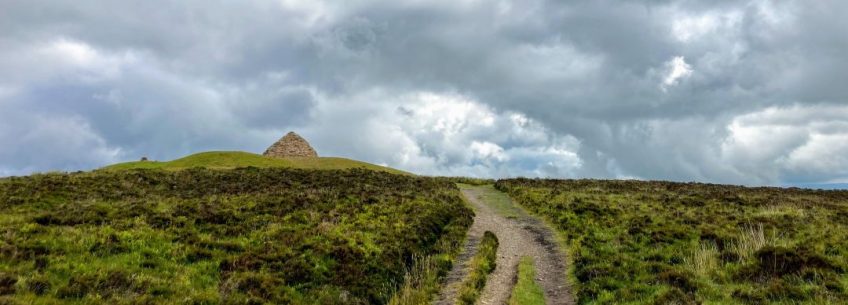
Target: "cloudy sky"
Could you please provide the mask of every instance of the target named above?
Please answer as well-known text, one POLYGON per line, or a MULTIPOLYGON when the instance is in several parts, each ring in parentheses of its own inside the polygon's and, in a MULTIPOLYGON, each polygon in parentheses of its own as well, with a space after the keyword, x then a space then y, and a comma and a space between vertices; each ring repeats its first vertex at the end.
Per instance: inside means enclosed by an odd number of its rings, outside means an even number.
POLYGON ((432 175, 630 178, 763 185, 848 183, 848 25, 846 1, 552 1, 533 0, 321 1, 310 0, 242 1, 5 1, 0 1, 0 177, 52 170, 84 170, 147 156, 160 161, 208 150, 245 150, 259 153, 290 129, 304 135, 322 155, 347 157, 432 175))

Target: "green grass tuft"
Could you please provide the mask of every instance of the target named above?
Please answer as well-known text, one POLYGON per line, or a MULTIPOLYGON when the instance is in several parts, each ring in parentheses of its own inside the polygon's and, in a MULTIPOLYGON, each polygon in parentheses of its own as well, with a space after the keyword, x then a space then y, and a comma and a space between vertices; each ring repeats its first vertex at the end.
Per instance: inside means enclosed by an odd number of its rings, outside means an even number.
POLYGON ((485 286, 489 274, 495 270, 498 244, 497 238, 491 231, 486 231, 478 246, 478 251, 469 263, 470 270, 468 276, 465 278, 460 287, 456 304, 461 305, 474 305, 485 286))
POLYGON ((509 305, 545 305, 545 302, 542 288, 538 284, 535 280, 536 273, 533 259, 528 256, 523 256, 518 266, 517 281, 509 301, 509 305))

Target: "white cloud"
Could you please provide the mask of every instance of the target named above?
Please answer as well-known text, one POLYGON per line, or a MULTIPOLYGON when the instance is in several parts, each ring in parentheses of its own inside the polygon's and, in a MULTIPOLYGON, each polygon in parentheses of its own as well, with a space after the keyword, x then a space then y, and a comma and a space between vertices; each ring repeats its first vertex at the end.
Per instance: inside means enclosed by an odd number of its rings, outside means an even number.
POLYGON ((677 56, 665 63, 666 74, 660 86, 663 91, 665 91, 670 87, 678 84, 681 80, 686 78, 692 75, 693 71, 692 67, 686 62, 684 56, 677 56))
POLYGON ((715 34, 726 35, 736 35, 742 23, 744 15, 740 9, 725 11, 711 11, 697 15, 692 15, 684 12, 673 18, 671 24, 671 30, 674 37, 678 40, 685 43, 690 42, 694 42, 706 36, 715 34))
POLYGON ((688 41, 716 30, 720 25, 717 17, 710 14, 707 14, 693 17, 688 16, 674 20, 672 24, 672 31, 676 38, 684 42, 688 41))
POLYGON ((735 117, 728 126, 729 135, 722 144, 722 155, 729 163, 734 164, 739 170, 752 174, 759 174, 767 181, 813 182, 844 179, 848 178, 848 106, 811 106, 796 105, 789 107, 772 107, 759 111, 735 117))
POLYGON ((46 46, 44 50, 47 53, 52 53, 53 56, 66 60, 72 64, 82 66, 86 66, 91 64, 99 57, 96 51, 91 47, 86 44, 80 42, 72 41, 65 39, 59 39, 46 46))
POLYGON ((461 132, 470 125, 478 125, 482 127, 491 127, 495 122, 495 117, 492 111, 486 106, 459 95, 441 95, 428 92, 416 94, 406 97, 416 106, 408 107, 402 105, 399 107, 405 107, 409 112, 410 116, 417 119, 411 122, 417 125, 414 127, 422 131, 434 132, 443 134, 447 137, 452 137, 461 132))
POLYGON ((523 114, 514 112, 499 112, 469 97, 454 93, 420 92, 392 94, 378 90, 373 90, 367 94, 340 101, 322 95, 316 114, 316 119, 324 122, 335 121, 334 125, 317 124, 303 133, 312 139, 320 154, 323 146, 348 147, 348 149, 325 151, 325 155, 340 155, 388 165, 418 173, 436 175, 465 175, 485 177, 528 176, 573 176, 583 163, 576 152, 580 142, 571 136, 557 136, 545 127, 523 114), (341 129, 335 128, 339 123, 350 127, 341 129), (348 108, 351 103, 357 103, 356 110, 348 108), (368 112, 360 116, 359 111, 368 112))
MULTIPOLYGON (((53 82, 65 82, 69 84, 83 85, 119 79, 125 70, 139 66, 156 64, 142 61, 150 59, 143 56, 140 52, 128 50, 118 51, 103 50, 80 40, 63 37, 55 37, 44 41, 38 41, 23 43, 15 43, 8 47, 0 47, 0 72, 0 82, 4 82, 0 87, 14 88, 18 91, 26 91, 28 86, 53 82)), ((4 42, 0 40, 0 46, 4 42)))
POLYGON ((470 148, 471 152, 475 154, 475 157, 483 160, 492 159, 499 162, 507 161, 510 158, 504 153, 504 149, 498 145, 494 143, 483 141, 475 141, 477 140, 471 142, 470 148))
POLYGON ((834 134, 823 134, 817 131, 811 133, 808 141, 790 153, 784 162, 788 169, 794 171, 816 173, 828 173, 832 175, 840 175, 843 180, 848 178, 848 129, 844 133, 834 134))
MULTIPOLYGON (((132 52, 120 52, 114 53, 99 51, 90 45, 80 41, 63 38, 59 38, 41 47, 38 53, 40 58, 34 59, 39 61, 54 62, 54 68, 60 67, 65 69, 64 73, 69 73, 71 77, 75 77, 87 81, 100 81, 104 79, 113 79, 119 76, 122 69, 137 62, 137 56, 132 52)), ((60 70, 53 73, 62 73, 60 70)))

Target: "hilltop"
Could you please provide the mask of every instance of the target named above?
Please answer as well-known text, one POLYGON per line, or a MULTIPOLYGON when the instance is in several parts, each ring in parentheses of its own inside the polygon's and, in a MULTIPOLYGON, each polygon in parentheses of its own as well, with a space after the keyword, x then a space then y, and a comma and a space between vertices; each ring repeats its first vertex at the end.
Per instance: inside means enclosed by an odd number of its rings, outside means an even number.
POLYGON ((411 175, 410 173, 392 168, 355 160, 337 157, 297 157, 273 158, 247 152, 231 151, 214 151, 194 154, 174 160, 162 162, 156 161, 140 161, 120 163, 104 167, 100 169, 107 171, 118 170, 143 169, 181 170, 191 168, 230 169, 247 167, 270 168, 291 168, 324 170, 347 169, 352 169, 356 168, 380 171, 397 174, 411 175))
POLYGON ((247 152, 235 151, 214 151, 198 153, 174 160, 162 162, 158 161, 148 161, 145 157, 140 161, 120 163, 104 167, 99 170, 104 171, 143 169, 180 170, 192 168, 223 169, 230 169, 250 167, 265 168, 289 168, 326 170, 363 169, 379 171, 397 174, 412 175, 410 173, 392 168, 355 160, 337 157, 319 157, 308 141, 294 132, 289 132, 267 148, 262 155, 247 152))

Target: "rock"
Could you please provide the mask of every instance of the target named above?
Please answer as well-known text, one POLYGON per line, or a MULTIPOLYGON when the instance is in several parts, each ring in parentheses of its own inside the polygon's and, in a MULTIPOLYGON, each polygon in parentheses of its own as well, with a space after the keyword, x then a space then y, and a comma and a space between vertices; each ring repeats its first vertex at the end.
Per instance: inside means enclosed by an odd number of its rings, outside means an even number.
POLYGON ((318 157, 317 153, 310 145, 307 141, 295 133, 294 132, 290 132, 272 145, 263 153, 264 156, 276 158, 299 157, 318 157))

